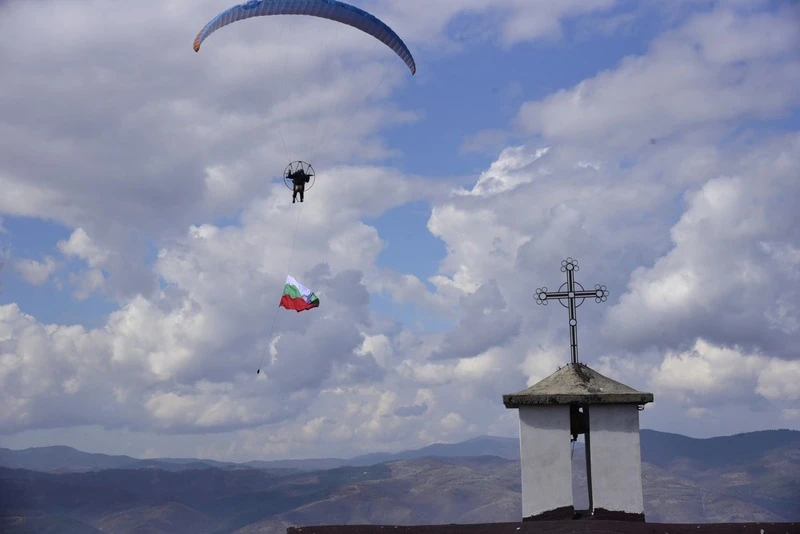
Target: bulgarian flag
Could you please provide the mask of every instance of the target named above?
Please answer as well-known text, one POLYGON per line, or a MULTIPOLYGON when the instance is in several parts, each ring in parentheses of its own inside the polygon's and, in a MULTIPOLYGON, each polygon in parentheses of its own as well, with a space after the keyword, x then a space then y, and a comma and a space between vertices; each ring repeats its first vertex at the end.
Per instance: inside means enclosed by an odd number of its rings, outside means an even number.
POLYGON ((311 309, 319 306, 319 299, 311 290, 301 284, 292 277, 287 275, 283 294, 279 305, 289 310, 294 310, 299 312, 311 309))

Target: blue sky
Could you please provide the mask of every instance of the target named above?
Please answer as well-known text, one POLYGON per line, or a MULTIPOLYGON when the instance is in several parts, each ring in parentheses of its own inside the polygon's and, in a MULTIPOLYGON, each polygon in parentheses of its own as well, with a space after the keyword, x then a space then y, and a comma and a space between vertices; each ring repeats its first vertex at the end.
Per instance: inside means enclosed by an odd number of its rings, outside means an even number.
MULTIPOLYGON (((423 56, 418 58, 418 74, 395 93, 393 100, 398 106, 419 109, 424 118, 418 123, 390 128, 382 134, 390 145, 404 155, 390 162, 404 173, 422 175, 430 179, 464 177, 460 182, 466 185, 496 158, 496 149, 476 153, 460 149, 466 140, 481 130, 507 130, 524 101, 543 97, 556 90, 570 87, 582 80, 615 66, 626 56, 643 53, 652 39, 664 28, 664 21, 641 7, 638 18, 618 32, 607 34, 586 33, 590 24, 584 19, 566 21, 563 30, 566 41, 522 43, 507 47, 491 41, 469 39, 459 42, 464 48, 455 54, 423 56)), ((431 208, 423 202, 413 202, 390 210, 378 217, 364 219, 376 228, 387 245, 376 264, 415 275, 424 281, 437 272, 439 261, 445 257, 444 245, 426 230, 431 208)), ((6 302, 25 303, 25 310, 47 322, 69 321, 94 326, 117 306, 104 296, 96 294, 77 302, 67 289, 58 290, 53 280, 41 288, 23 284, 19 276, 9 270, 5 294, 0 297, 6 302)), ((57 254, 56 243, 69 237, 71 229, 53 221, 5 216, 6 240, 15 248, 15 255, 40 260, 57 254)), ((476 17, 465 16, 451 24, 451 31, 457 35, 466 27, 467 36, 476 17)), ((627 2, 608 12, 609 17, 630 12, 635 3, 627 2)), ((413 306, 403 306, 395 310, 405 322, 417 311, 413 306)), ((376 295, 375 308, 386 314, 393 307, 376 295)), ((214 221, 222 225, 235 224, 237 214, 214 221)), ((62 278, 67 279, 71 268, 80 268, 79 262, 69 262, 62 278)), ((797 125, 795 116, 788 124, 772 127, 783 128, 797 125)), ((392 62, 399 63, 390 52, 385 52, 392 62)), ((151 260, 158 243, 152 243, 151 260)), ((517 137, 507 131, 511 141, 517 137)))
MULTIPOLYGON (((651 26, 653 19, 645 19, 643 27, 632 30, 635 38, 627 35, 596 36, 565 48, 562 43, 544 44, 519 44, 506 51, 496 44, 481 42, 465 43, 466 49, 454 56, 419 60, 425 71, 398 92, 395 100, 399 106, 420 109, 424 116, 422 127, 416 124, 400 126, 385 133, 387 143, 406 155, 393 163, 405 173, 424 175, 430 180, 464 175, 466 182, 492 162, 495 153, 466 153, 460 149, 465 140, 480 129, 504 129, 513 119, 523 100, 544 96, 550 91, 571 85, 602 70, 610 68, 626 55, 644 50, 657 29, 651 26)), ((380 216, 366 221, 375 226, 387 246, 378 258, 378 265, 409 273, 425 280, 437 272, 439 262, 445 255, 444 245, 427 231, 430 207, 421 201, 393 208, 380 216)), ((99 294, 77 303, 68 290, 57 290, 53 280, 41 288, 24 284, 18 275, 10 271, 4 301, 26 303, 25 311, 47 322, 77 322, 93 327, 117 306, 99 294)), ((70 229, 59 224, 30 218, 6 217, 5 224, 17 255, 38 260, 57 254, 56 242, 70 238, 70 229)), ((416 311, 413 306, 403 306, 395 310, 400 320, 409 321, 416 311)), ((377 295, 374 306, 383 313, 391 313, 392 305, 377 295)), ((578 31, 575 23, 566 25, 565 32, 572 37, 578 31)), ((235 223, 235 218, 217 219, 217 224, 235 223)), ((70 262, 69 267, 80 268, 79 262, 70 262)), ((69 268, 63 277, 68 278, 69 268)))
POLYGON ((794 288, 800 268, 793 202, 799 198, 797 149, 800 124, 798 33, 788 22, 798 7, 790 2, 597 2, 520 4, 510 0, 367 3, 406 39, 418 65, 416 77, 381 43, 325 21, 287 20, 287 27, 312 29, 304 43, 280 46, 281 33, 262 30, 277 21, 254 20, 219 31, 195 55, 186 38, 226 5, 225 0, 175 1, 173 10, 151 28, 147 0, 114 12, 77 3, 74 13, 49 0, 39 3, 9 2, 0 7, 0 29, 25 28, 0 66, 14 81, 0 95, 0 246, 7 258, 0 277, 0 400, 12 408, 0 421, 0 447, 63 443, 104 452, 243 459, 355 454, 465 439, 478 434, 517 435, 516 414, 503 408, 500 396, 544 378, 570 358, 565 313, 535 306, 532 295, 539 286, 558 287, 562 258, 578 257, 584 286, 601 280, 612 291, 608 303, 579 313, 579 337, 587 363, 606 375, 655 394, 657 402, 642 413, 642 426, 700 436, 800 425, 800 361, 795 358, 800 329, 794 288), (290 272, 323 296, 320 309, 280 318, 270 340, 268 327, 283 284, 298 206, 290 204, 290 192, 273 178, 286 166, 284 143, 300 146, 325 130, 323 122, 302 123, 305 108, 318 118, 327 110, 336 121, 314 161, 319 181, 306 197, 290 272), (36 21, 45 13, 65 20, 50 38, 59 54, 43 49, 36 21), (134 52, 148 74, 124 68, 125 41, 148 31, 134 52), (374 85, 387 94, 347 108, 347 95, 374 85), (274 355, 254 382, 249 363, 272 342, 274 355), (400 417, 397 408, 426 405, 422 415, 400 417), (340 58, 347 58, 347 76, 335 75, 340 58), (40 103, 35 114, 24 112, 30 100, 40 103), (328 104, 311 94, 324 88, 328 104))
MULTIPOLYGON (((12 303, 20 303, 26 313, 34 314, 46 323, 71 323, 76 322, 89 326, 102 325, 106 315, 118 307, 102 295, 93 295, 84 300, 77 300, 72 295, 68 283, 69 273, 81 268, 80 263, 76 261, 68 261, 62 277, 51 279, 41 286, 26 284, 20 273, 7 267, 2 273, 4 284, 0 300, 3 304, 12 303)), ((6 231, 3 236, 14 257, 23 257, 42 261, 48 256, 53 256, 58 253, 56 245, 59 241, 68 239, 71 233, 71 229, 50 221, 27 218, 4 218, 3 225, 6 231)))
MULTIPOLYGON (((624 33, 576 38, 584 21, 567 23, 563 31, 571 43, 522 43, 505 50, 500 44, 481 41, 462 41, 465 48, 456 55, 419 57, 418 75, 397 92, 393 100, 400 106, 422 110, 422 124, 401 125, 384 132, 387 143, 405 155, 391 162, 405 173, 423 175, 429 179, 463 177, 464 186, 493 161, 497 152, 472 153, 461 150, 462 144, 477 131, 493 129, 504 130, 512 122, 522 101, 542 97, 554 90, 570 86, 600 71, 611 68, 626 55, 642 52, 660 28, 659 19, 644 17, 624 33)), ((378 259, 378 265, 413 274, 423 280, 435 274, 445 251, 443 244, 426 230, 431 208, 423 202, 414 202, 390 210, 380 216, 365 220, 375 226, 387 246, 378 259)), ((53 280, 41 288, 23 284, 18 274, 8 271, 4 301, 25 303, 25 310, 47 322, 71 321, 94 326, 117 306, 100 294, 76 303, 68 289, 57 290, 53 280)), ((56 242, 70 238, 70 229, 60 224, 39 219, 6 216, 7 240, 14 246, 15 255, 40 260, 57 254, 56 242)), ((411 305, 396 310, 402 320, 408 320, 415 310, 411 305)), ((375 306, 385 313, 391 308, 377 295, 375 306)), ((236 221, 235 216, 217 219, 217 224, 227 225, 236 221)), ((79 262, 70 262, 69 267, 80 268, 79 262)), ((624 12, 631 6, 620 6, 617 12, 624 12)), ((461 25, 457 22, 452 25, 456 33, 461 25)), ((400 63, 388 52, 391 62, 400 63)), ((68 278, 69 269, 62 276, 68 278)))

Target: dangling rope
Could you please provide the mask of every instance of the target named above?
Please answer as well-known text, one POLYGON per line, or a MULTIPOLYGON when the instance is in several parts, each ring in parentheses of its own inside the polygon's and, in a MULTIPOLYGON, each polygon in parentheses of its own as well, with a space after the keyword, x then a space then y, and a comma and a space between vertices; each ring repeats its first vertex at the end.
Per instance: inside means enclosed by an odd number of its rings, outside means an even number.
MULTIPOLYGON (((319 137, 311 144, 309 161, 313 161, 318 154, 328 143, 332 136, 327 135, 331 121, 343 104, 340 100, 326 119, 322 128, 316 128, 319 137)), ((270 349, 271 341, 277 321, 280 308, 280 302, 274 312, 270 327, 266 345, 256 373, 259 375, 267 354, 270 349)), ((369 99, 384 83, 388 69, 394 67, 387 61, 382 68, 382 72, 364 99, 369 99)), ((303 203, 301 203, 295 225, 287 268, 287 272, 290 272, 294 253, 299 222, 303 207, 303 203)), ((295 161, 290 152, 290 148, 283 134, 281 122, 277 128, 284 151, 288 160, 295 161)), ((337 45, 342 38, 344 29, 338 27, 335 33, 335 42, 337 45)), ((286 73, 288 68, 288 55, 283 53, 283 72, 286 73)), ((334 131, 338 133, 345 125, 339 125, 338 127, 334 126, 334 131)), ((281 41, 284 41, 282 37, 284 30, 283 25, 280 25, 281 41)), ((286 79, 281 82, 285 94, 286 84, 286 79)))
MULTIPOLYGON (((263 366, 266 355, 269 350, 273 333, 277 320, 280 307, 280 302, 275 310, 267 338, 267 343, 263 353, 257 370, 257 374, 260 374, 261 367, 263 366)), ((293 234, 292 242, 288 264, 286 271, 289 272, 291 268, 291 265, 295 248, 297 233, 299 226, 299 221, 304 203, 301 201, 293 234)))
MULTIPOLYGON (((274 312, 267 338, 267 344, 261 357, 257 372, 259 375, 267 354, 270 349, 271 340, 273 335, 280 309, 280 302, 274 312)), ((281 143, 283 147, 286 160, 290 161, 294 161, 294 148, 291 144, 291 140, 287 145, 286 139, 283 134, 283 122, 279 121, 277 130, 279 134, 281 143)), ((299 207, 291 244, 289 260, 286 272, 290 271, 295 248, 297 234, 299 226, 299 221, 304 203, 302 201, 299 207)), ((283 90, 282 94, 286 94, 288 87, 286 79, 288 75, 288 54, 285 49, 282 54, 283 68, 284 74, 280 83, 283 90)), ((286 31, 284 24, 279 25, 279 38, 281 42, 285 42, 284 37, 286 31)))

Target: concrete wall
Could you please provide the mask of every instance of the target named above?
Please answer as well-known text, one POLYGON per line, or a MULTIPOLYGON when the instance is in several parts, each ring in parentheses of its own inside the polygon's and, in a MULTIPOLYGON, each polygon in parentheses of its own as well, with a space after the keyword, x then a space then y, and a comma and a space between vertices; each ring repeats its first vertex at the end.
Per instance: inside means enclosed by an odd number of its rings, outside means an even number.
POLYGON ((531 407, 523 406, 519 408, 522 505, 522 514, 524 518, 560 508, 573 505, 570 436, 569 405, 545 405, 531 407))
POLYGON ((607 404, 589 406, 590 457, 593 507, 615 512, 624 512, 634 514, 643 514, 643 497, 641 471, 641 458, 639 428, 639 412, 636 405, 607 404))

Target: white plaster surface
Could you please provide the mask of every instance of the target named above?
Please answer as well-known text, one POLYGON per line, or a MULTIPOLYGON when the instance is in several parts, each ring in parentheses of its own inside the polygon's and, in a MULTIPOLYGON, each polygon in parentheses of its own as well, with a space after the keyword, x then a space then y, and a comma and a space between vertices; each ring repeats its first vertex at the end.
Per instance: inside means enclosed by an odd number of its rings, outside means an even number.
POLYGON ((630 513, 643 513, 643 499, 639 426, 639 412, 636 404, 610 404, 589 406, 590 457, 591 462, 593 507, 612 511, 618 511, 630 513))
POLYGON ((548 406, 523 406, 519 407, 522 505, 523 518, 573 504, 572 481, 572 469, 570 457, 569 405, 550 405, 548 406))

